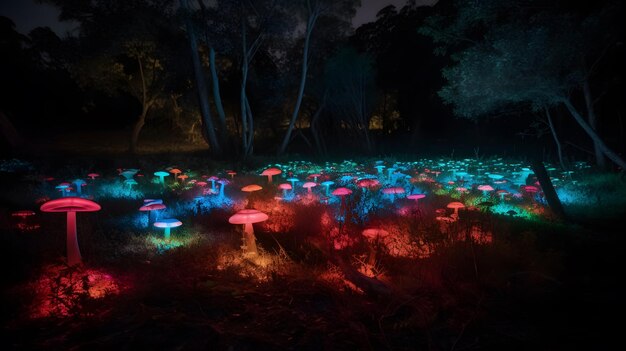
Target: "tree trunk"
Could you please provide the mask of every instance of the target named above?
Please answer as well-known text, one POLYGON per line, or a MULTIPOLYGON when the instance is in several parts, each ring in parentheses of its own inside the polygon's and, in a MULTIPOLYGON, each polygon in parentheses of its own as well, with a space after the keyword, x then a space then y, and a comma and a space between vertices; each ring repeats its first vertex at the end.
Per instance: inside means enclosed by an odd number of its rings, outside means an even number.
MULTIPOLYGON (((590 85, 586 78, 583 86, 583 90, 587 112, 588 112, 588 121, 591 128, 598 133, 598 123, 594 108, 590 85)), ((594 151, 596 159, 596 165, 601 169, 606 169, 606 159, 599 144, 594 140, 594 151)))
POLYGON ((560 219, 565 220, 566 216, 559 198, 553 186, 549 176, 543 164, 540 160, 534 160, 532 163, 532 167, 534 172, 537 177, 549 206, 553 213, 560 219))
POLYGON ((189 11, 188 0, 180 0, 181 7, 185 12, 184 18, 191 49, 192 60, 198 91, 198 95, 203 124, 208 138, 212 153, 217 155, 221 154, 221 148, 216 136, 211 115, 210 106, 208 99, 209 94, 207 85, 204 77, 200 60, 195 32, 189 16, 189 11))
POLYGON ((566 169, 564 160, 563 159, 562 151, 562 147, 552 120, 551 114, 548 108, 546 106, 544 109, 545 111, 549 127, 557 148, 557 153, 560 164, 562 169, 564 170, 566 169))
POLYGON ((291 138, 291 134, 294 128, 298 116, 302 101, 307 78, 310 38, 318 16, 318 11, 317 8, 310 12, 310 14, 307 25, 303 50, 303 57, 300 82, 297 98, 288 128, 286 132, 281 145, 278 151, 279 156, 280 155, 284 154, 291 138))
POLYGON ((324 109, 326 102, 326 94, 323 95, 322 101, 320 105, 312 117, 311 116, 310 127, 311 133, 313 137, 315 145, 318 155, 325 155, 325 153, 322 140, 317 127, 317 124, 322 111, 324 109))
POLYGON ((603 153, 606 156, 623 170, 626 170, 626 163, 621 157, 608 147, 598 135, 595 131, 585 120, 569 100, 569 99, 561 96, 560 100, 566 107, 570 113, 578 123, 594 142, 594 145, 598 145, 598 146, 603 153))
POLYGON ((215 106, 217 111, 218 119, 220 126, 220 141, 222 144, 226 142, 228 138, 228 133, 226 123, 226 118, 224 108, 222 103, 218 76, 215 61, 215 51, 213 47, 210 47, 209 52, 209 61, 212 83, 212 88, 215 106))

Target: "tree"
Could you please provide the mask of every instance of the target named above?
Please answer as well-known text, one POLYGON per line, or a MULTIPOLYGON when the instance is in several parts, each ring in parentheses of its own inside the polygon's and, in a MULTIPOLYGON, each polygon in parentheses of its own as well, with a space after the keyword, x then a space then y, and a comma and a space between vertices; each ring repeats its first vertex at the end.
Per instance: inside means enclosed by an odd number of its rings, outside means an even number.
POLYGON ((369 122, 375 101, 376 93, 374 63, 373 58, 366 54, 360 54, 352 48, 347 47, 342 49, 327 61, 324 74, 328 96, 332 97, 327 103, 329 109, 341 125, 353 133, 353 137, 359 141, 368 152, 373 151, 374 147, 369 131, 369 122))
POLYGON ((193 25, 187 0, 180 0, 180 4, 183 11, 184 11, 183 16, 185 23, 190 44, 193 67, 194 67, 194 74, 198 91, 198 98, 204 127, 212 152, 217 155, 221 154, 221 147, 216 135, 213 124, 208 97, 208 89, 202 69, 196 36, 196 30, 193 25))
POLYGON ((347 21, 352 18, 355 12, 356 1, 352 0, 336 1, 311 0, 297 2, 304 11, 303 19, 305 25, 300 76, 300 82, 298 87, 296 101, 293 109, 288 127, 281 144, 278 150, 278 154, 284 154, 291 139, 291 135, 299 115, 305 89, 309 69, 310 49, 312 35, 320 17, 326 15, 330 15, 335 17, 341 21, 347 21))
POLYGON ((506 115, 506 111, 512 108, 519 111, 531 109, 536 111, 564 107, 591 139, 598 150, 623 169, 626 169, 626 162, 601 139, 594 127, 593 109, 589 102, 593 100, 588 84, 594 73, 594 67, 598 61, 603 59, 608 49, 616 42, 615 29, 617 24, 615 14, 620 12, 611 7, 583 15, 572 12, 566 13, 549 11, 537 6, 540 1, 529 1, 522 4, 513 2, 457 0, 455 4, 458 12, 449 23, 445 18, 433 16, 421 30, 441 45, 441 52, 452 52, 453 65, 444 69, 443 75, 447 82, 439 94, 444 101, 454 106, 455 113, 460 116, 473 119, 496 114, 506 115), (588 120, 576 106, 575 96, 571 92, 582 92, 587 102, 588 120), (591 66, 586 62, 595 62, 591 66))

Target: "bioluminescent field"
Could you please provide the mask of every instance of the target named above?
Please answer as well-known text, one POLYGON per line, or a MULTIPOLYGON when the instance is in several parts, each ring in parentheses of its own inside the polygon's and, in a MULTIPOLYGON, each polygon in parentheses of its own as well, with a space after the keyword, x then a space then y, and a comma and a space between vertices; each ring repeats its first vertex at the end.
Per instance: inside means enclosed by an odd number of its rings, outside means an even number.
POLYGON ((4 0, 0 4, 0 198, 0 350, 257 350, 435 350, 609 350, 622 344, 625 286, 621 279, 626 261, 626 121, 624 112, 626 47, 626 2, 617 0, 574 1, 534 0, 4 0))
MULTIPOLYGON (((403 345, 405 337, 421 344, 428 332, 455 340, 468 323, 488 323, 495 308, 512 308, 511 313, 522 313, 536 299, 545 304, 570 284, 561 280, 569 264, 560 246, 579 245, 569 241, 594 234, 558 218, 548 206, 540 183, 529 163, 501 158, 477 159, 424 158, 405 162, 388 158, 317 162, 299 161, 265 164, 258 168, 228 169, 195 168, 180 164, 164 164, 156 168, 85 169, 69 166, 58 172, 42 174, 29 162, 15 160, 3 163, 11 185, 3 188, 13 202, 2 244, 10 287, 5 298, 18 302, 8 309, 15 319, 9 327, 30 330, 46 325, 81 324, 72 340, 39 340, 48 346, 98 342, 112 348, 117 342, 147 344, 171 338, 170 333, 199 333, 193 338, 208 343, 218 339, 221 346, 240 342, 242 335, 255 347, 287 347, 296 336, 306 345, 323 336, 335 346, 360 348, 369 345, 403 345), (99 335, 92 341, 83 338, 82 333, 99 335), (156 340, 141 340, 143 332, 156 340), (120 333, 112 341, 108 333, 120 333)), ((584 162, 578 162, 572 171, 562 171, 547 164, 546 171, 569 216, 577 216, 579 220, 617 216, 623 208, 626 191, 622 178, 595 172, 584 162)), ((534 329, 511 318, 509 327, 530 332, 534 329)), ((485 327, 490 337, 508 339, 496 330, 485 327)), ((553 301, 556 311, 568 307, 553 301)))

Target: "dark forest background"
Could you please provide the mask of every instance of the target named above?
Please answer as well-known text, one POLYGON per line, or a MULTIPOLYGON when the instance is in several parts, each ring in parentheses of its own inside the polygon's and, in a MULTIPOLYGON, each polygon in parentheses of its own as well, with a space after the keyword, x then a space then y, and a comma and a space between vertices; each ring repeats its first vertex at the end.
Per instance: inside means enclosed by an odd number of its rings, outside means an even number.
MULTIPOLYGON (((321 156, 351 154, 432 153, 467 156, 488 153, 544 158, 567 166, 573 159, 587 159, 602 167, 624 167, 622 156, 626 150, 624 118, 624 35, 620 27, 626 17, 620 0, 584 2, 535 0, 442 0, 432 7, 418 6, 411 0, 403 8, 383 7, 375 21, 353 29, 350 22, 360 1, 293 1, 257 0, 244 2, 188 0, 174 1, 152 0, 96 1, 42 0, 61 9, 61 20, 74 20, 80 27, 63 37, 48 28, 37 28, 25 35, 18 33, 10 18, 0 17, 0 66, 3 88, 0 97, 3 155, 36 151, 66 135, 87 135, 91 131, 108 133, 137 153, 146 137, 162 138, 164 143, 191 142, 207 145, 214 157, 245 157, 262 154, 305 154, 321 156)), ((106 148, 111 139, 92 140, 106 148)))

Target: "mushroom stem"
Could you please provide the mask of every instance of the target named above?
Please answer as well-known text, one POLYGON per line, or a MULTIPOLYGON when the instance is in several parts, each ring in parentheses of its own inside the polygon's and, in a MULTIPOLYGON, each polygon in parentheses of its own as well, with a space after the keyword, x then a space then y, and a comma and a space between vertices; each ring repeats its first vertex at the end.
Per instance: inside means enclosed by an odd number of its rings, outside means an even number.
POLYGON ((170 241, 170 227, 165 227, 164 232, 164 240, 168 242, 170 241))
POLYGON ((370 252, 368 261, 368 265, 372 267, 374 267, 376 262, 376 254, 377 250, 374 244, 371 244, 370 247, 370 252))
POLYGON ((257 255, 258 253, 257 247, 256 244, 256 240, 252 223, 246 223, 244 226, 244 237, 243 241, 246 248, 246 252, 253 255, 257 255))
POLYGON ((81 256, 78 243, 77 237, 76 216, 76 212, 72 211, 67 211, 67 236, 66 240, 67 260, 69 266, 77 265, 81 263, 81 256))

